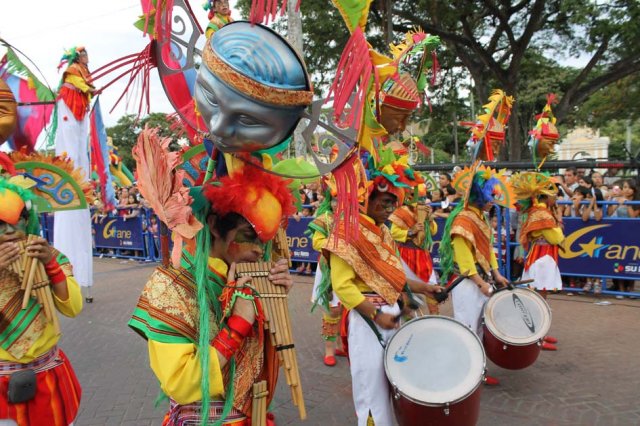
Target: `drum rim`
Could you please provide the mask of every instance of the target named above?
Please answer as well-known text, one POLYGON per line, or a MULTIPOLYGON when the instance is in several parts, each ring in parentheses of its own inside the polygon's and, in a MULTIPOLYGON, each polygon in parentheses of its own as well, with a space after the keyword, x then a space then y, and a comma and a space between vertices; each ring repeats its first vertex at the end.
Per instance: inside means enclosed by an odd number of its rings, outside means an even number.
POLYGON ((482 322, 485 328, 489 331, 492 336, 501 342, 511 346, 529 346, 537 343, 543 340, 544 337, 548 332, 551 327, 552 319, 552 312, 550 307, 544 298, 537 293, 536 291, 526 287, 517 287, 512 290, 505 290, 497 293, 484 304, 483 311, 482 322), (538 300, 543 302, 543 306, 546 307, 546 310, 549 316, 547 321, 544 333, 539 333, 541 337, 531 338, 530 340, 517 342, 506 340, 503 333, 498 330, 492 322, 490 323, 486 321, 486 313, 492 299, 495 301, 497 297, 504 297, 500 295, 507 291, 518 291, 529 292, 535 295, 538 300))
POLYGON ((482 342, 478 336, 463 323, 453 318, 440 315, 425 315, 420 317, 414 318, 403 324, 401 328, 410 323, 431 318, 443 319, 457 323, 466 329, 470 331, 473 336, 477 341, 483 355, 482 372, 480 375, 478 383, 468 392, 464 395, 454 400, 441 403, 433 403, 417 400, 403 392, 401 388, 393 381, 389 377, 387 358, 387 353, 390 343, 397 334, 396 332, 388 341, 384 351, 384 368, 386 377, 393 389, 393 391, 398 393, 411 402, 428 407, 439 407, 456 404, 457 403, 465 400, 476 391, 482 385, 487 369, 487 356, 482 342))

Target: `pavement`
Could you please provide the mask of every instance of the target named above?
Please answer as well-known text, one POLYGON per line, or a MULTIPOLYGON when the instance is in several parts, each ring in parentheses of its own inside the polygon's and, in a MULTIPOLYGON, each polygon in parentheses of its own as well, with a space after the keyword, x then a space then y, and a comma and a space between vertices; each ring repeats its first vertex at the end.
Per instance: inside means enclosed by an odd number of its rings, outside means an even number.
MULTIPOLYGON (((558 352, 543 352, 533 366, 519 371, 504 370, 487 361, 490 374, 501 379, 501 386, 482 388, 480 425, 607 425, 640 425, 640 340, 637 333, 640 316, 640 300, 558 295, 548 296, 553 313, 551 334, 559 339, 558 352)), ((160 387, 149 367, 146 342, 126 326, 142 288, 155 265, 116 259, 94 259, 95 284, 92 288, 94 303, 85 305, 83 312, 75 319, 62 318, 63 335, 61 345, 71 360, 84 390, 76 426, 109 425, 144 426, 161 424, 167 404, 153 407, 160 387)), ((320 312, 310 313, 309 299, 313 283, 311 277, 295 277, 296 284, 290 295, 290 309, 308 418, 304 422, 299 419, 282 374, 272 406, 278 425, 356 425, 351 393, 349 369, 345 358, 338 358, 337 366, 330 368, 323 365, 323 342, 320 338, 320 312)), ((441 307, 443 315, 451 315, 450 301, 441 307)))

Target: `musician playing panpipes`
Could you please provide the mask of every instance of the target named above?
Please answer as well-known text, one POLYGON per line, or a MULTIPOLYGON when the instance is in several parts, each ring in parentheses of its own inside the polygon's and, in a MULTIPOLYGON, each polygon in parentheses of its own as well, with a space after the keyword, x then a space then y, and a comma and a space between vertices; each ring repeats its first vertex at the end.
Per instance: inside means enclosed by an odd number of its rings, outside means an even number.
MULTIPOLYGON (((151 276, 143 291, 129 325, 147 340, 151 368, 160 382, 161 389, 170 398, 170 408, 163 425, 181 425, 188 420, 207 425, 222 419, 224 425, 251 425, 252 385, 261 380, 268 380, 269 401, 273 395, 278 372, 276 355, 268 337, 262 335, 264 318, 261 305, 250 287, 250 277, 234 279, 236 262, 253 262, 268 259, 267 247, 286 218, 294 212, 293 198, 287 186, 289 181, 261 171, 257 168, 246 166, 214 182, 209 181, 200 189, 191 189, 192 207, 196 219, 204 225, 192 243, 184 245, 180 267, 159 267, 151 276)), ((270 271, 269 280, 288 289, 292 284, 287 261, 281 258, 270 271)))
POLYGON ((45 239, 39 236, 39 223, 34 203, 36 198, 30 191, 9 183, 0 177, 0 288, 0 337, 0 419, 11 419, 21 426, 71 425, 77 415, 81 394, 81 389, 72 367, 64 352, 56 346, 61 336, 45 315, 45 309, 34 296, 29 298, 26 309, 21 309, 24 291, 20 289, 22 283, 17 267, 22 257, 18 242, 30 235, 38 236, 26 245, 25 256, 42 262, 53 296, 55 310, 68 317, 75 317, 82 309, 82 296, 70 264, 64 255, 50 246, 45 239), (35 386, 35 395, 25 391, 31 386, 35 386), (35 371, 34 376, 27 370, 35 371))

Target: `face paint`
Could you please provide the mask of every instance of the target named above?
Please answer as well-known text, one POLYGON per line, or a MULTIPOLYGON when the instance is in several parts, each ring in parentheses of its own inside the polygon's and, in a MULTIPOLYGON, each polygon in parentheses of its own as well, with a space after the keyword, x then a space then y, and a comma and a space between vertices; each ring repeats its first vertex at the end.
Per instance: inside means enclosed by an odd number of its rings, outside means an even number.
POLYGON ((8 241, 13 241, 21 239, 26 235, 27 224, 27 220, 22 216, 15 225, 12 225, 2 221, 0 221, 0 243, 8 241))
POLYGON ((233 261, 239 261, 254 262, 260 260, 264 254, 265 249, 264 244, 255 242, 242 242, 232 241, 228 247, 228 252, 229 258, 233 261))

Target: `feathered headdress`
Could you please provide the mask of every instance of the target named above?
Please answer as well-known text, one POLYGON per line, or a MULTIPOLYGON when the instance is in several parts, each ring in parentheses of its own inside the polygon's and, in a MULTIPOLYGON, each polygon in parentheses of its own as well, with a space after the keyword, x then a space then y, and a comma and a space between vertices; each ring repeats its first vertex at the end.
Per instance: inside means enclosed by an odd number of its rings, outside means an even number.
POLYGON ((527 210, 534 202, 538 200, 540 196, 553 196, 557 195, 557 188, 555 183, 551 177, 545 173, 527 171, 518 173, 511 176, 510 181, 517 199, 518 207, 522 210, 527 210))
POLYGON ((65 50, 58 65, 57 69, 60 70, 64 65, 73 63, 77 61, 80 53, 86 51, 85 47, 81 46, 75 46, 65 50))
POLYGON ((516 198, 512 188, 505 174, 505 170, 497 171, 489 167, 481 165, 481 162, 477 161, 470 167, 466 167, 455 175, 452 184, 458 193, 464 194, 464 205, 471 203, 477 206, 481 206, 490 201, 494 202, 498 205, 508 208, 513 208, 516 201, 516 198))
POLYGON ((13 225, 17 224, 24 209, 26 209, 28 214, 27 225, 27 234, 38 234, 40 229, 35 201, 36 197, 32 192, 19 186, 13 184, 0 176, 0 220, 13 225))
POLYGON ((295 212, 294 200, 289 187, 291 179, 284 179, 272 174, 267 173, 252 165, 248 164, 231 174, 223 177, 216 182, 206 183, 203 187, 203 195, 211 204, 211 208, 221 217, 233 212, 238 214, 245 218, 253 227, 261 241, 266 242, 273 239, 279 227, 285 225, 287 218, 295 212))
POLYGON ((547 94, 547 102, 541 113, 536 116, 536 124, 534 129, 529 132, 530 135, 529 146, 532 152, 535 167, 540 167, 547 157, 554 152, 555 146, 558 142, 560 137, 556 126, 556 119, 552 110, 552 105, 557 102, 556 94, 547 94))

